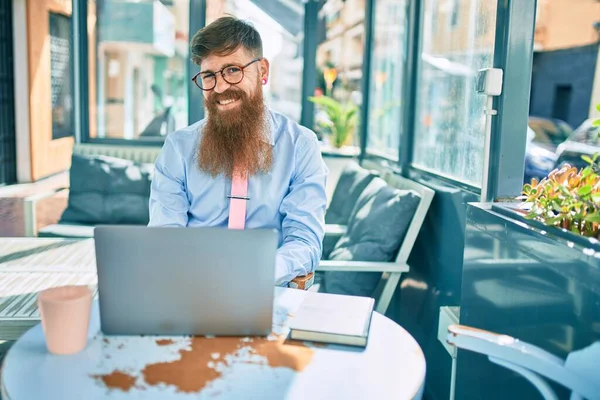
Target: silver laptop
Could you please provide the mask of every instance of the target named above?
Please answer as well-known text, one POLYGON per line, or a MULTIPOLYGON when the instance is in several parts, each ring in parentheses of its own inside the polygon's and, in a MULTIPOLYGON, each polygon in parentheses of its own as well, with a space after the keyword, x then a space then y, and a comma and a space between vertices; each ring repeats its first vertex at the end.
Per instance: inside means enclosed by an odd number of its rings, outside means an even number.
POLYGON ((126 335, 224 335, 229 336, 266 335, 271 332, 274 296, 275 264, 278 235, 275 230, 231 230, 223 228, 185 228, 130 226, 97 226, 94 232, 97 267, 101 329, 105 334, 126 335))

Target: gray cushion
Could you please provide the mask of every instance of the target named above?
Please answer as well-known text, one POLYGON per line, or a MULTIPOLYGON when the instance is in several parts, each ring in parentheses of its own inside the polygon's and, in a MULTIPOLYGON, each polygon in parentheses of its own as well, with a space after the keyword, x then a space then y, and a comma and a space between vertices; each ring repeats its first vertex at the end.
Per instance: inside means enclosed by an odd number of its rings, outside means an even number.
POLYGON ((68 206, 61 218, 61 223, 89 224, 147 224, 149 219, 148 205, 153 169, 153 164, 141 164, 128 160, 105 156, 86 156, 73 154, 70 172, 70 188, 68 206))
POLYGON ((376 175, 374 172, 365 169, 361 167, 354 161, 350 161, 342 172, 338 181, 325 217, 325 224, 332 224, 347 225, 351 214, 356 202, 363 191, 376 175))
MULTIPOLYGON (((353 209, 359 197, 363 191, 372 180, 377 175, 376 171, 370 171, 363 168, 353 161, 350 161, 343 170, 338 181, 325 217, 325 224, 347 225, 353 209)), ((323 241, 323 258, 328 258, 338 241, 339 237, 326 235, 323 241)))
MULTIPOLYGON (((394 261, 404 237, 420 201, 418 192, 397 189, 390 186, 380 178, 375 178, 367 187, 359 198, 350 218, 347 232, 336 245, 329 259, 344 261, 366 261, 389 262, 394 261)), ((331 293, 365 296, 372 296, 381 277, 381 272, 324 272, 324 291, 331 293)))

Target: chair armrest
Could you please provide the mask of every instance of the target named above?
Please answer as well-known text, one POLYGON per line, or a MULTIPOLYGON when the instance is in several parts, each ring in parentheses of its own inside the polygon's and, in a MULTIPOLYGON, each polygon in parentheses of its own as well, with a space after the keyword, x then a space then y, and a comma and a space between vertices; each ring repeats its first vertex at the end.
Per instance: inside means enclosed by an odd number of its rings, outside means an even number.
POLYGON ((302 290, 307 290, 313 285, 314 281, 314 273, 310 273, 305 276, 299 276, 295 278, 289 283, 289 287, 292 288, 302 290))
POLYGON ((585 398, 594 398, 598 393, 600 387, 597 383, 569 370, 566 366, 564 360, 538 347, 509 336, 461 325, 449 325, 448 330, 447 342, 451 345, 485 355, 493 362, 519 373, 537 387, 540 392, 546 390, 549 386, 532 375, 531 372, 559 383, 585 398))
POLYGON ((407 263, 389 262, 375 262, 353 261, 322 260, 321 260, 317 269, 317 271, 341 271, 364 272, 389 272, 402 273, 410 271, 407 263))
POLYGON ((322 258, 327 260, 330 256, 340 238, 346 233, 347 229, 347 225, 327 224, 325 226, 325 233, 322 245, 323 245, 322 258))
POLYGON ((336 236, 340 237, 344 235, 347 231, 347 226, 345 225, 330 224, 326 224, 325 227, 325 235, 328 236, 336 236))
POLYGON ((562 366, 564 361, 550 353, 536 346, 526 343, 507 335, 500 334, 467 326, 453 324, 448 327, 448 334, 447 339, 448 343, 459 348, 465 349, 487 355, 505 359, 514 363, 522 364, 515 359, 522 356, 532 359, 534 358, 546 362, 562 366))
POLYGON ((63 187, 50 191, 44 192, 29 196, 24 199, 24 231, 26 237, 37 237, 36 212, 36 203, 44 199, 49 198, 65 190, 70 189, 67 187, 63 187))

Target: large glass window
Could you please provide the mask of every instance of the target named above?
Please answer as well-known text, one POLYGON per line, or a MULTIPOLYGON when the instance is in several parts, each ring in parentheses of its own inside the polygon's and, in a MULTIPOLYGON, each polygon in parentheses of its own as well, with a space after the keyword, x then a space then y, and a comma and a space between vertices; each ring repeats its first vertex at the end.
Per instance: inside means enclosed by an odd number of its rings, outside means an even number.
POLYGON ((74 135, 74 124, 73 101, 74 94, 73 87, 73 68, 71 22, 71 17, 65 15, 54 13, 49 13, 50 49, 50 65, 51 75, 50 79, 52 108, 52 138, 55 139, 74 135))
POLYGON ((260 35, 263 42, 263 55, 270 61, 270 80, 264 88, 265 100, 271 109, 281 113, 296 121, 300 121, 302 102, 303 39, 304 33, 304 1, 298 0, 207 0, 207 25, 225 14, 234 16, 252 23, 260 35))
POLYGON ((364 45, 365 0, 327 0, 319 11, 319 23, 317 57, 317 83, 314 93, 316 97, 327 96, 338 102, 339 106, 332 109, 325 107, 316 106, 315 125, 314 130, 324 143, 332 146, 339 147, 358 144, 358 117, 363 100, 361 91, 364 45))
POLYGON ((420 79, 418 86, 417 122, 415 132, 413 161, 414 165, 480 187, 482 178, 485 119, 484 113, 485 97, 475 92, 475 78, 479 69, 492 67, 493 61, 495 22, 497 1, 484 0, 425 0, 420 79))
POLYGON ((114 138, 134 140, 162 141, 167 134, 188 125, 188 107, 187 90, 190 83, 186 71, 189 58, 189 0, 138 0, 98 0, 88 2, 88 21, 95 21, 94 25, 88 25, 88 35, 90 46, 89 74, 90 82, 90 138, 114 138))
POLYGON ((368 137, 367 150, 371 153, 394 159, 398 158, 401 122, 402 98, 402 82, 406 56, 406 40, 407 12, 408 0, 386 0, 376 2, 374 6, 373 40, 371 66, 370 98, 369 105, 368 137))

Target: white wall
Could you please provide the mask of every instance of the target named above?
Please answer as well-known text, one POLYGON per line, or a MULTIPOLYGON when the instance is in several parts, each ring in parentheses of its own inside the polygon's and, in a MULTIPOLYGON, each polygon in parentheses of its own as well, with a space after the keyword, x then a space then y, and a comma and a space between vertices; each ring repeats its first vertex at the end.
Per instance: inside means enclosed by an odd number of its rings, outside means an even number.
POLYGON ((17 171, 17 182, 22 183, 31 182, 32 178, 31 173, 31 155, 29 113, 29 90, 27 42, 26 0, 13 0, 13 43, 14 65, 14 90, 16 141, 17 171))

